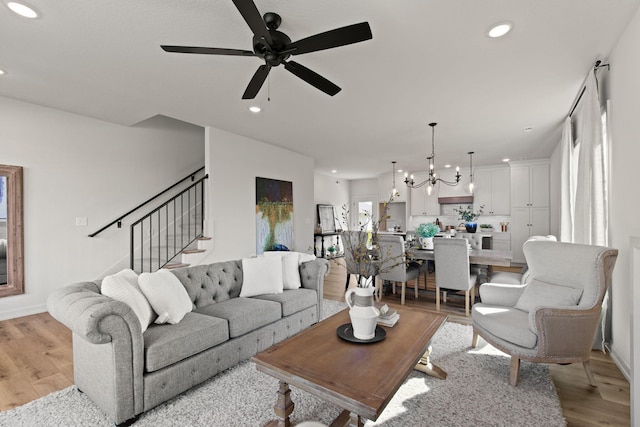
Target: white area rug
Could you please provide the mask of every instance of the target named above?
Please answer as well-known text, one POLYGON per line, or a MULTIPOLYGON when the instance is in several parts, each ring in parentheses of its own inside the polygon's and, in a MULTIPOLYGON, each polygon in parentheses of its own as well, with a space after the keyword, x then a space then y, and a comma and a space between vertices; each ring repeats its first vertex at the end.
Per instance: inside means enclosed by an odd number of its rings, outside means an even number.
MULTIPOLYGON (((520 373, 520 382, 516 388, 508 384, 509 358, 482 341, 476 350, 470 348, 472 333, 471 327, 447 322, 434 338, 432 360, 449 374, 444 381, 413 371, 376 422, 367 422, 366 426, 566 426, 554 385, 550 379, 546 365, 523 362, 520 373)), ((277 380, 257 371, 251 362, 244 362, 176 398, 142 415, 134 426, 262 426, 274 417, 272 407, 276 400, 277 380)), ((109 426, 113 425, 91 401, 73 386, 9 411, 0 412, 0 426, 109 426)), ((294 425, 306 420, 316 420, 329 424, 342 410, 325 403, 307 393, 292 387, 292 399, 295 405, 292 420, 294 425)), ((345 307, 344 303, 325 300, 324 316, 328 316, 345 307)))

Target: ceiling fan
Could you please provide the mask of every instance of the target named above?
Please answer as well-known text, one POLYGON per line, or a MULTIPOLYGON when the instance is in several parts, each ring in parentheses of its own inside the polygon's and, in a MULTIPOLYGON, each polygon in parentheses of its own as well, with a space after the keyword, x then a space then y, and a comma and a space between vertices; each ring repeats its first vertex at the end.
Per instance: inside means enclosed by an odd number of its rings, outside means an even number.
POLYGON ((337 94, 341 88, 315 72, 294 61, 288 60, 291 55, 298 55, 356 43, 371 39, 372 35, 369 24, 364 22, 343 27, 314 35, 294 42, 285 34, 277 30, 282 21, 278 14, 269 12, 261 16, 253 0, 233 0, 234 4, 249 26, 253 33, 253 51, 235 49, 162 45, 162 49, 167 52, 218 55, 251 56, 263 59, 265 63, 258 68, 248 85, 241 99, 254 99, 267 77, 272 67, 284 64, 285 69, 311 85, 331 96, 337 94))

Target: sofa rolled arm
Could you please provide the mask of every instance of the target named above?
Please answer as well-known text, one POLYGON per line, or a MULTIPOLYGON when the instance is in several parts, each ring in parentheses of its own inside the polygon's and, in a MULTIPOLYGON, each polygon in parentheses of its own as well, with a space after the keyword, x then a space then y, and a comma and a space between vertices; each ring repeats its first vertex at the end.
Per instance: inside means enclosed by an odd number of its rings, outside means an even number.
POLYGON ((529 321, 531 329, 538 335, 538 347, 539 355, 554 355, 557 359, 568 358, 578 358, 589 359, 595 333, 600 317, 601 307, 597 306, 589 310, 580 309, 576 306, 558 308, 534 307, 529 314, 529 321))
POLYGON ((129 305, 102 295, 97 285, 92 282, 81 282, 58 289, 49 295, 47 302, 47 309, 52 316, 88 342, 95 344, 104 344, 112 341, 111 334, 101 331, 100 326, 101 321, 107 317, 113 315, 123 318, 132 334, 142 335, 141 328, 137 317, 129 305))
POLYGON ((509 307, 514 307, 522 294, 526 285, 503 284, 495 283, 484 283, 479 288, 480 297, 483 304, 495 305, 509 307))
POLYGON ((320 321, 322 314, 322 307, 324 283, 324 278, 326 274, 328 274, 330 266, 328 260, 320 258, 314 260, 302 263, 299 268, 301 283, 303 288, 312 289, 316 290, 318 299, 317 308, 317 320, 320 321))

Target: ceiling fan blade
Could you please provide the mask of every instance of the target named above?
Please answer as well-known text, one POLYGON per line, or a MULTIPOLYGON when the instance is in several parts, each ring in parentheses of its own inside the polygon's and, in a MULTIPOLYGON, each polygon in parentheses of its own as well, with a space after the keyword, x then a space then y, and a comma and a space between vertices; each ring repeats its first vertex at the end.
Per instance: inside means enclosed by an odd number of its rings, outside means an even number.
POLYGON ((295 55, 323 50, 360 42, 367 40, 372 39, 372 34, 370 26, 367 22, 363 22, 321 33, 302 39, 292 43, 286 47, 285 52, 295 55))
POLYGON ((272 40, 269 32, 255 4, 252 0, 233 0, 233 2, 240 13, 243 17, 253 33, 257 36, 265 39, 269 45, 272 45, 272 40))
POLYGON ((261 88, 269 73, 271 66, 266 64, 259 67, 252 78, 247 87, 241 99, 254 99, 257 94, 261 88))
POLYGON ((162 49, 167 52, 181 53, 198 54, 221 55, 248 56, 257 56, 254 52, 246 50, 220 48, 204 47, 181 46, 161 45, 162 49))
POLYGON ((333 96, 339 92, 341 88, 313 71, 294 61, 289 61, 284 63, 285 65, 285 69, 320 90, 331 96, 333 96))

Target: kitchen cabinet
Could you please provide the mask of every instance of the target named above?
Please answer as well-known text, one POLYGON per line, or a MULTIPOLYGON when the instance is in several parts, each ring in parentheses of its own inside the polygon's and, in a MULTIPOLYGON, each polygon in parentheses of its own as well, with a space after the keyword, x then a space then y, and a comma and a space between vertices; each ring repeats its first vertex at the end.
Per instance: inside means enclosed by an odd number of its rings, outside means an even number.
MULTIPOLYGON (((378 196, 380 202, 388 202, 391 196, 393 185, 393 173, 386 173, 378 177, 378 196)), ((404 182, 404 174, 402 173, 396 172, 395 177, 395 181, 396 189, 399 195, 393 198, 393 202, 406 202, 407 198, 408 188, 404 182)))
MULTIPOLYGON (((438 201, 437 186, 434 190, 431 195, 427 195, 427 185, 426 185, 417 189, 410 189, 410 215, 414 216, 421 215, 426 215, 435 216, 440 215, 440 208, 438 201)), ((414 174, 414 180, 417 184, 427 179, 428 175, 427 173, 414 174)))
POLYGON ((509 251, 511 250, 511 237, 510 233, 506 233, 502 232, 498 233, 496 231, 493 235, 492 242, 492 249, 496 250, 509 251))
POLYGON ((474 193, 474 209, 477 210, 484 204, 483 215, 509 215, 511 210, 511 199, 510 172, 509 167, 486 168, 476 168, 474 172, 474 179, 476 186, 474 193))
POLYGON ((537 161, 535 162, 513 162, 511 165, 511 199, 512 207, 549 207, 549 161, 537 161))
POLYGON ((516 263, 526 263, 522 246, 529 237, 536 235, 548 235, 550 230, 549 189, 549 161, 528 161, 526 162, 512 162, 511 167, 511 244, 513 256, 512 261, 516 263))

